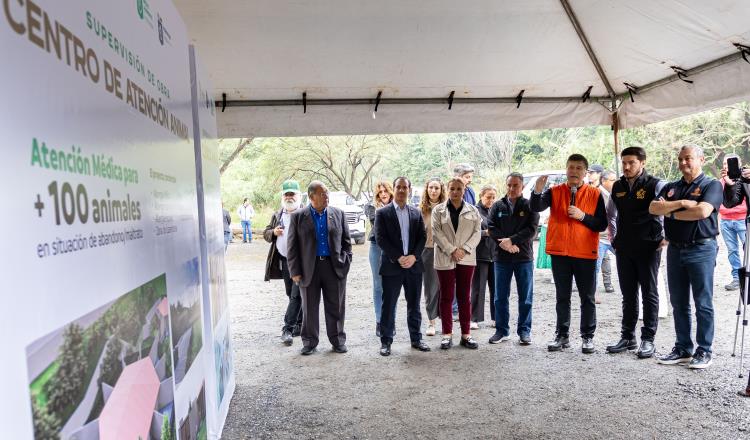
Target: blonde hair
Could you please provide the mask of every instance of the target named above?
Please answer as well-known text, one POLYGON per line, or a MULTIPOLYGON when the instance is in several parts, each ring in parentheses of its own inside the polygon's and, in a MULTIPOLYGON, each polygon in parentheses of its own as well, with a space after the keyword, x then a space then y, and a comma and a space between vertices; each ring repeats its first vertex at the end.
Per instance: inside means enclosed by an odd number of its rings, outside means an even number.
POLYGON ((386 205, 381 202, 379 195, 381 188, 385 189, 389 196, 389 203, 393 200, 394 194, 393 187, 391 183, 386 181, 379 181, 375 183, 373 190, 373 205, 377 208, 381 208, 386 205))
POLYGON ((425 185, 420 203, 420 208, 422 213, 426 215, 430 213, 432 208, 428 192, 428 188, 431 182, 436 182, 440 185, 440 192, 437 203, 441 203, 445 201, 447 197, 447 191, 445 185, 439 177, 431 177, 425 184, 425 185))

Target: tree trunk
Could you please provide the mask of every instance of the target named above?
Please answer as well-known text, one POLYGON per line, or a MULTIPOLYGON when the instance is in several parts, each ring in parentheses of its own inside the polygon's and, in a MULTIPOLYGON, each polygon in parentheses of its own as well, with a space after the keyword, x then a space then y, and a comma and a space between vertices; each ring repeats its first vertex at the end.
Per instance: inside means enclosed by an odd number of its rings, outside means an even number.
POLYGON ((242 151, 246 147, 251 143, 254 138, 250 137, 251 138, 241 138, 239 141, 237 146, 230 155, 220 168, 220 174, 221 176, 224 172, 242 151))

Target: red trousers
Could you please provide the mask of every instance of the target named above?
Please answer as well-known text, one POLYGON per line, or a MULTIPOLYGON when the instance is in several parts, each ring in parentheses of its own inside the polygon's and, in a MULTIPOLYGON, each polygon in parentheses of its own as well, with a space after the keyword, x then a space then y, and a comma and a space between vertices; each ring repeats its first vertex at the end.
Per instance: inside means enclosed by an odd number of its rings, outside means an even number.
POLYGON ((470 333, 471 310, 470 298, 473 275, 475 267, 457 264, 455 269, 445 270, 437 270, 438 279, 440 288, 440 300, 439 307, 443 334, 452 334, 453 319, 452 318, 452 306, 454 294, 457 300, 459 312, 459 318, 462 336, 470 333))

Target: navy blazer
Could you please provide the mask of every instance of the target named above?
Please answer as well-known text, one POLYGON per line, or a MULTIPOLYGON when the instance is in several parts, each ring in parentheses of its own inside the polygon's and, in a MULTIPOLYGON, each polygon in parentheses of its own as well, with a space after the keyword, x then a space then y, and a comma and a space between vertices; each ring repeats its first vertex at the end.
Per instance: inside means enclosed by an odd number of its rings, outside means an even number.
POLYGON ((409 213, 409 232, 408 255, 416 256, 416 262, 410 269, 403 269, 398 262, 399 257, 404 256, 400 225, 398 219, 395 208, 395 202, 377 210, 375 216, 375 225, 376 243, 383 250, 379 274, 383 276, 391 276, 400 275, 406 270, 415 274, 423 273, 424 269, 421 256, 425 246, 426 240, 425 224, 420 211, 415 207, 407 205, 409 213))

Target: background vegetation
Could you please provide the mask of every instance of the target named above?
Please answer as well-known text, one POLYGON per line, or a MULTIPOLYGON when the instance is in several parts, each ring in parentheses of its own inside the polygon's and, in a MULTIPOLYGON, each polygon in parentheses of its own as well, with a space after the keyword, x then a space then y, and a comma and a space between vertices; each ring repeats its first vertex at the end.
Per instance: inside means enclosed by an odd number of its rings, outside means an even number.
MULTIPOLYGON (((529 172, 563 168, 567 156, 575 152, 584 154, 592 164, 598 163, 615 170, 615 160, 613 135, 611 127, 594 127, 524 131, 435 134, 322 137, 220 139, 222 167, 222 196, 226 207, 237 221, 236 210, 244 197, 250 198, 257 212, 253 229, 263 228, 268 222, 271 212, 279 207, 281 182, 289 178, 296 178, 303 187, 312 179, 324 180, 332 190, 347 192, 357 198, 363 193, 371 190, 373 182, 402 175, 409 176, 417 187, 432 176, 449 176, 455 163, 467 162, 475 165, 477 186, 486 183, 500 184, 509 171, 529 172)), ((676 159, 677 151, 684 143, 694 143, 703 147, 707 158, 705 173, 718 176, 725 153, 739 153, 743 163, 750 162, 750 102, 736 105, 620 132, 620 148, 636 145, 645 147, 649 156, 647 168, 650 173, 668 180, 675 180, 679 174, 676 159)))

